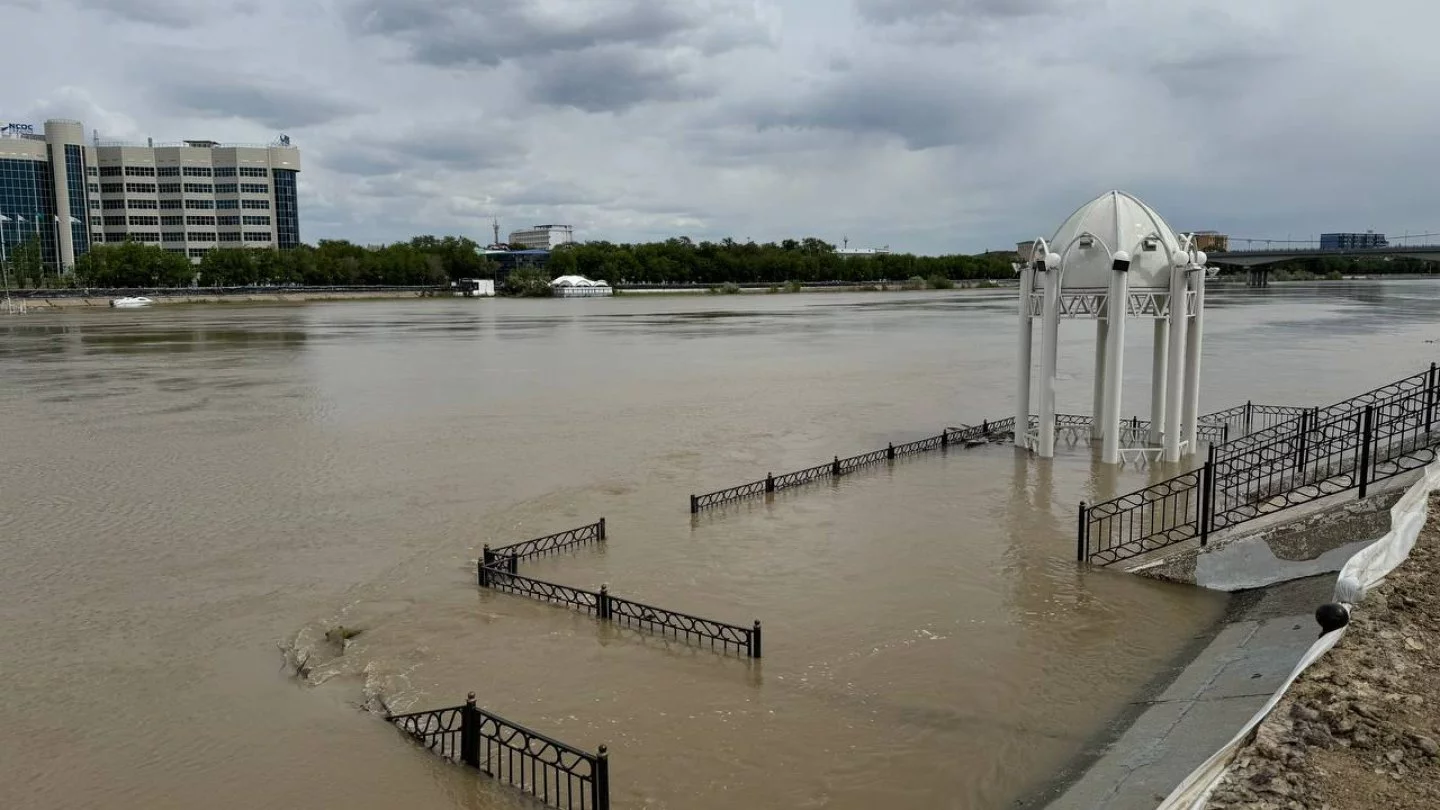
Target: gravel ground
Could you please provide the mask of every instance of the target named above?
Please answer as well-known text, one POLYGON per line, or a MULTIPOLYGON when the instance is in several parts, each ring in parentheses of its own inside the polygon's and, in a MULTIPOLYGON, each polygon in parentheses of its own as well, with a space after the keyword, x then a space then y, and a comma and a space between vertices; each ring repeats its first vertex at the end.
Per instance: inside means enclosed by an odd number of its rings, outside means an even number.
POLYGON ((1349 629, 1339 644, 1301 676, 1237 758, 1208 803, 1207 808, 1274 808, 1316 810, 1440 808, 1440 672, 1435 667, 1440 641, 1440 497, 1431 496, 1429 518, 1409 559, 1354 609, 1349 629))

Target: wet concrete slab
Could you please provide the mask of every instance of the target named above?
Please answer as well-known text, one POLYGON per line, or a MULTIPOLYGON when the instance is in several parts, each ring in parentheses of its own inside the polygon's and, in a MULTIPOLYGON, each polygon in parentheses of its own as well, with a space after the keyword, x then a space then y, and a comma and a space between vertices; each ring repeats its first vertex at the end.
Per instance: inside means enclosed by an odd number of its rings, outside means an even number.
POLYGON ((1224 624, 1181 671, 1151 697, 1135 704, 1136 718, 1116 739, 1101 748, 1079 777, 1056 791, 1059 795, 1046 806, 1052 810, 1151 810, 1187 775, 1227 742, 1276 690, 1320 633, 1313 617, 1314 608, 1331 598, 1334 576, 1323 575, 1237 595, 1224 624))

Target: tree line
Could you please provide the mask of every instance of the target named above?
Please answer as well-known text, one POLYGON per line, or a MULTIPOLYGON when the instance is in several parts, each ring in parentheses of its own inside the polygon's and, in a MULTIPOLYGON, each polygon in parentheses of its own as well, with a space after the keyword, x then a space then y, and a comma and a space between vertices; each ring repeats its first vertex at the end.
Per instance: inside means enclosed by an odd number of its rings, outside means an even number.
MULTIPOLYGON (((495 278, 505 276, 500 264, 485 256, 479 244, 466 237, 418 236, 406 242, 367 247, 344 240, 325 240, 288 250, 223 248, 208 251, 198 263, 156 246, 132 242, 96 245, 76 262, 73 274, 60 278, 41 263, 38 241, 12 245, 4 267, 14 286, 145 287, 284 285, 327 286, 438 286, 460 278, 495 278)), ((853 255, 837 254, 835 246, 814 237, 761 244, 728 240, 695 242, 684 236, 660 242, 629 244, 595 241, 562 246, 552 251, 546 269, 522 275, 553 278, 573 273, 617 285, 651 284, 710 286, 753 283, 775 284, 835 281, 860 283, 921 278, 956 280, 1013 278, 1013 253, 999 252, 970 255, 919 256, 905 253, 853 255)), ((1297 275, 1334 276, 1341 274, 1429 273, 1430 263, 1409 259, 1323 257, 1297 260, 1271 266, 1297 275)))

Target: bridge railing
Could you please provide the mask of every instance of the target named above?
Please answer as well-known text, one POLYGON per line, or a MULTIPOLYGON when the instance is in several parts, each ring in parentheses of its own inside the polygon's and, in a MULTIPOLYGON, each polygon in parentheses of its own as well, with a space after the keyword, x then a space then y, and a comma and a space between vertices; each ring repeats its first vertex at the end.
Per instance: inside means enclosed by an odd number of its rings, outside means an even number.
POLYGON ((413 740, 442 757, 475 769, 517 788, 546 805, 564 810, 610 810, 608 750, 604 744, 593 754, 550 737, 477 707, 473 691, 464 705, 389 716, 388 720, 413 740))
POLYGON ((1411 470, 1434 459, 1440 436, 1436 432, 1436 414, 1440 401, 1440 378, 1433 363, 1430 369, 1325 408, 1308 409, 1299 416, 1225 445, 1213 446, 1204 466, 1120 497, 1090 505, 1080 504, 1076 557, 1083 562, 1106 565, 1198 537, 1203 547, 1212 532, 1354 488, 1364 498, 1371 483, 1411 470), (1270 438, 1257 444, 1256 436, 1270 438))

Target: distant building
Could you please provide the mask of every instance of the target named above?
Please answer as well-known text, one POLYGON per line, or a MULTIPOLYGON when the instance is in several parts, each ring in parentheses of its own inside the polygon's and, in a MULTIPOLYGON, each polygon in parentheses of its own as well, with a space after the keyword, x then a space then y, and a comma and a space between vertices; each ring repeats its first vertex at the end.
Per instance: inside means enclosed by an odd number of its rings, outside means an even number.
POLYGON ((1321 233, 1320 244, 1320 249, 1350 249, 1383 248, 1389 246, 1385 235, 1369 231, 1362 233, 1321 233))
POLYGON ((844 258, 863 256, 868 256, 889 255, 891 251, 888 246, 880 248, 853 248, 843 247, 835 249, 835 254, 844 258))
POLYGON ((550 255, 549 250, 524 250, 512 251, 487 249, 480 252, 485 257, 498 265, 495 275, 496 286, 503 286, 510 273, 522 268, 543 268, 547 266, 550 255))
POLYGON ((538 225, 531 228, 511 232, 509 236, 509 245, 520 245, 528 249, 550 250, 560 245, 573 243, 573 227, 568 225, 555 225, 538 225))
POLYGON ((1193 232, 1193 244, 1196 249, 1206 252, 1221 252, 1228 251, 1228 235, 1211 230, 1193 232))
POLYGON ((92 244, 134 241, 156 245, 196 261, 207 251, 219 247, 294 247, 300 245, 296 175, 300 169, 299 151, 284 137, 270 145, 226 145, 205 139, 168 144, 85 143, 83 126, 79 121, 48 120, 39 131, 31 124, 0 124, 0 236, 8 247, 38 236, 44 264, 67 272, 92 244))

